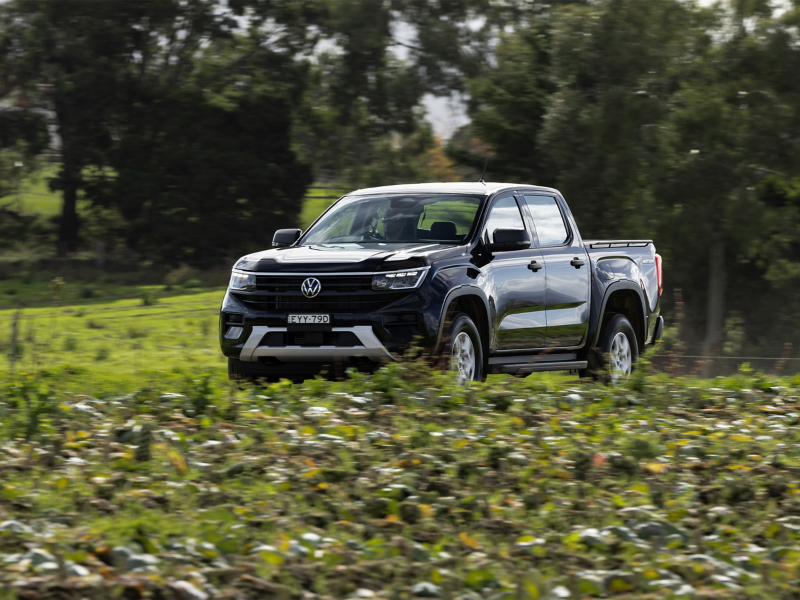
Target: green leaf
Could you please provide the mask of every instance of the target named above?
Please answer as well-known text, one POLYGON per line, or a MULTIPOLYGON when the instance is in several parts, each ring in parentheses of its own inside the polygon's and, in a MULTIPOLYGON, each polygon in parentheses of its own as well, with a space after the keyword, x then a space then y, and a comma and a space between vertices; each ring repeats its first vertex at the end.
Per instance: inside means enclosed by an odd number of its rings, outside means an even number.
POLYGON ((203 516, 204 518, 212 521, 228 523, 234 522, 237 520, 235 515, 227 509, 223 507, 216 507, 206 512, 203 516))
POLYGON ((270 564, 275 565, 280 565, 284 563, 284 559, 281 555, 276 552, 270 551, 262 551, 258 554, 263 560, 270 564))
POLYGON ((226 554, 234 554, 239 552, 241 548, 241 543, 239 539, 233 536, 228 535, 224 537, 220 540, 216 542, 215 546, 219 549, 221 553, 226 554))
POLYGON ((466 585, 476 591, 482 590, 487 584, 492 583, 495 579, 494 573, 486 569, 474 569, 469 571, 468 571, 465 577, 465 581, 466 585))

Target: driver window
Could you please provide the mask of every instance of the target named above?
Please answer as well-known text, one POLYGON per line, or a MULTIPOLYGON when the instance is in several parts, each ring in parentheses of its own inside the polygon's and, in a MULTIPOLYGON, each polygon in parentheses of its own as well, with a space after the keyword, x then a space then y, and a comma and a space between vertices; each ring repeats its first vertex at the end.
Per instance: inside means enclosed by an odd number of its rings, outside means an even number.
POLYGON ((524 230, 525 228, 519 208, 514 197, 510 196, 499 200, 492 207, 486 222, 482 238, 486 243, 490 243, 494 241, 493 234, 496 229, 513 229, 524 230))

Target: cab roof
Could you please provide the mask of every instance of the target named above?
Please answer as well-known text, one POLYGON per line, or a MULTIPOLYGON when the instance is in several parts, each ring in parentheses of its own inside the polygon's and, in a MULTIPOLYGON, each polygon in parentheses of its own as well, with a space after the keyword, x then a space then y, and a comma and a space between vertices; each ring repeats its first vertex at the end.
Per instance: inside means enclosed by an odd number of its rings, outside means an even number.
POLYGON ((407 184, 375 187, 356 190, 346 195, 351 196, 356 196, 377 194, 412 193, 458 193, 481 194, 487 195, 506 190, 526 189, 558 193, 556 189, 524 184, 488 182, 484 183, 476 182, 450 182, 448 183, 433 183, 407 184))

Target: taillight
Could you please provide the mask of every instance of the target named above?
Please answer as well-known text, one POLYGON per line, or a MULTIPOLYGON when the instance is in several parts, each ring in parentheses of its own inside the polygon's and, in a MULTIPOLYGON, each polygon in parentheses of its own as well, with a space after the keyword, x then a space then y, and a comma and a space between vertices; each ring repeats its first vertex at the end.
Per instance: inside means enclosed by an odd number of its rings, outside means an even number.
POLYGON ((663 290, 663 279, 662 258, 659 254, 655 254, 655 261, 657 273, 658 292, 660 296, 663 290))

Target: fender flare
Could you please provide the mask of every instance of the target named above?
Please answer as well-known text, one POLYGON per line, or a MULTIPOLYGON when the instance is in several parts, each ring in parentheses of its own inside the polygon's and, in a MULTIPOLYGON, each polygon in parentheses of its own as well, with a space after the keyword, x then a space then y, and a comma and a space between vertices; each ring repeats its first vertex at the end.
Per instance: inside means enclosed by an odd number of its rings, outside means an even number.
MULTIPOLYGON (((488 300, 484 292, 479 287, 469 284, 463 284, 454 288, 448 292, 442 305, 442 309, 439 316, 439 320, 435 342, 433 346, 433 354, 436 355, 441 349, 443 330, 445 322, 445 316, 453 300, 459 297, 471 295, 479 297, 483 302, 486 313, 487 321, 491 313, 488 300)), ((485 353, 488 357, 488 349, 490 346, 490 339, 485 340, 485 353)), ((489 334, 491 337, 491 322, 489 325, 489 334)))
MULTIPOLYGON (((597 327, 594 335, 594 339, 588 345, 589 348, 594 348, 597 344, 601 333, 602 325, 606 312, 606 305, 609 298, 614 292, 622 290, 633 290, 637 295, 640 301, 641 307, 641 330, 646 336, 647 332, 646 322, 647 316, 646 305, 642 288, 634 282, 629 280, 622 280, 611 283, 605 290, 598 315, 597 327)), ((644 347, 646 339, 641 340, 637 340, 640 352, 644 347)))

